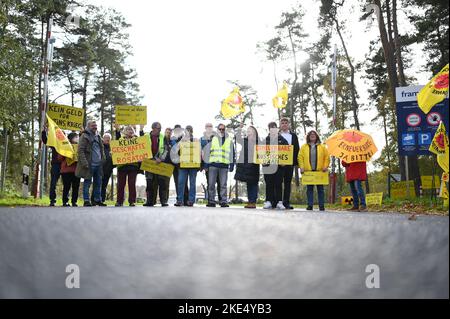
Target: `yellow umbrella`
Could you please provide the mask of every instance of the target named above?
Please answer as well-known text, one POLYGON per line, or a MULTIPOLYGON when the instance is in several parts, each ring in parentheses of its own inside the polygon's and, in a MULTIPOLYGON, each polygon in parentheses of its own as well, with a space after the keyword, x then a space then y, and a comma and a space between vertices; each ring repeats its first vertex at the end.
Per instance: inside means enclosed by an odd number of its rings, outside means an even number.
POLYGON ((341 130, 334 133, 324 142, 328 147, 330 155, 337 157, 348 163, 357 162, 368 162, 371 158, 378 150, 371 136, 358 130, 347 129, 345 130, 341 130))

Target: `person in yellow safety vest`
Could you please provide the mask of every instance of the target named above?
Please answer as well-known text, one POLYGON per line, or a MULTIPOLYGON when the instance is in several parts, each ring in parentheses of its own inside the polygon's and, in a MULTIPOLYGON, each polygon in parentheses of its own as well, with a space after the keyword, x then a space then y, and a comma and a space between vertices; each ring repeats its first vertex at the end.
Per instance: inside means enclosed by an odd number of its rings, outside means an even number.
POLYGON ((216 191, 215 186, 218 176, 220 181, 220 201, 219 203, 221 207, 229 207, 227 200, 227 184, 228 172, 232 172, 234 170, 235 160, 235 152, 232 138, 231 138, 225 133, 225 124, 219 124, 217 136, 214 136, 211 141, 209 151, 209 157, 206 155, 205 168, 208 172, 209 181, 208 194, 208 202, 207 207, 216 207, 215 195, 216 191))
MULTIPOLYGON (((149 172, 145 172, 146 181, 147 187, 146 186, 147 200, 143 206, 152 207, 156 204, 158 190, 159 192, 160 203, 162 207, 168 207, 168 190, 170 181, 170 177, 155 174, 149 172)), ((170 143, 161 132, 161 124, 155 121, 152 125, 152 130, 149 135, 153 158, 157 163, 168 162, 170 154, 170 143)), ((140 136, 144 135, 142 130, 140 136)))

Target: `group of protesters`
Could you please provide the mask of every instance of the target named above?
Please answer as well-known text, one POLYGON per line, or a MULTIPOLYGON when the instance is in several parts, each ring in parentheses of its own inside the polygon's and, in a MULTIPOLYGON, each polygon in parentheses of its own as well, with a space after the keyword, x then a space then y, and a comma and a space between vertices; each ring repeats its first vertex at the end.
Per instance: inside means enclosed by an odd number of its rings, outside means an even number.
MULTIPOLYGON (((224 124, 219 124, 216 131, 211 123, 206 123, 203 135, 200 139, 194 137, 193 127, 189 125, 183 129, 180 125, 165 129, 163 134, 160 122, 153 122, 150 132, 145 133, 142 126, 128 125, 123 127, 115 125, 115 139, 130 139, 140 136, 149 136, 153 160, 157 163, 167 163, 174 166, 173 175, 176 188, 176 207, 186 206, 192 207, 196 201, 196 179, 199 171, 205 171, 207 183, 206 199, 208 207, 229 207, 227 191, 228 187, 228 175, 236 169, 234 179, 246 183, 248 200, 245 208, 254 209, 259 198, 260 173, 263 173, 266 189, 263 209, 292 210, 291 199, 291 188, 294 172, 297 166, 302 173, 313 171, 318 172, 328 172, 330 158, 326 145, 322 143, 317 131, 310 131, 305 138, 305 143, 300 147, 299 137, 290 128, 289 118, 282 118, 279 123, 272 122, 268 124, 269 135, 262 139, 253 125, 244 130, 242 123, 233 138, 229 135, 224 124), (276 163, 259 164, 254 153, 257 145, 284 145, 293 147, 293 158, 292 165, 283 165, 276 163), (181 167, 179 159, 181 142, 199 142, 201 150, 201 167, 191 168, 181 167), (239 143, 241 147, 239 153, 235 152, 239 143)), ((146 182, 146 200, 143 206, 152 207, 156 205, 158 197, 161 206, 168 206, 170 177, 142 171, 140 162, 116 165, 113 164, 110 143, 112 137, 109 133, 99 136, 96 121, 88 121, 86 127, 79 133, 72 132, 66 137, 77 151, 77 162, 59 154, 52 147, 50 193, 50 206, 56 206, 56 187, 60 176, 63 182, 63 191, 62 198, 63 206, 77 207, 80 179, 83 178, 83 194, 84 206, 106 206, 107 188, 114 169, 117 166, 117 196, 115 206, 123 206, 125 201, 125 187, 128 183, 128 203, 131 208, 137 204, 136 181, 138 174, 145 174, 146 182), (71 197, 69 205, 69 194, 71 190, 71 197)), ((361 183, 367 179, 366 162, 347 163, 341 162, 346 169, 346 178, 353 196, 353 206, 351 210, 366 211, 365 195, 361 183)), ((314 202, 314 186, 316 186, 319 211, 325 210, 325 196, 324 185, 307 185, 307 210, 313 210, 314 202)), ((41 133, 43 142, 47 143, 47 134, 45 130, 41 133)))

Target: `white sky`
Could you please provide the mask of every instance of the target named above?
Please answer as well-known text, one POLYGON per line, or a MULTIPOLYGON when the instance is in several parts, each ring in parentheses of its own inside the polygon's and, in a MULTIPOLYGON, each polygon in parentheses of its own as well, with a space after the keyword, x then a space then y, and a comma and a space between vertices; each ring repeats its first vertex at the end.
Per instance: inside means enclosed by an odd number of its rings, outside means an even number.
MULTIPOLYGON (((267 123, 276 119, 276 111, 270 102, 276 92, 272 64, 264 61, 264 56, 256 51, 257 42, 266 41, 275 36, 274 26, 278 24, 283 11, 287 11, 298 2, 294 0, 235 0, 219 1, 197 0, 186 1, 180 0, 157 1, 117 0, 86 0, 86 2, 116 9, 123 14, 132 27, 128 30, 134 54, 129 60, 129 64, 137 70, 141 93, 144 97, 141 105, 148 105, 148 122, 161 121, 163 128, 180 124, 184 127, 189 124, 194 127, 194 133, 201 134, 205 122, 218 123, 213 119, 220 112, 220 101, 225 98, 233 87, 226 80, 237 80, 241 83, 251 85, 258 93, 260 102, 267 104, 257 112, 256 126, 261 129, 260 134, 265 135, 267 123)), ((360 63, 368 52, 369 41, 379 35, 375 21, 369 31, 365 33, 367 22, 357 22, 361 14, 358 7, 353 11, 349 8, 345 9, 348 31, 345 35, 350 55, 360 63)), ((317 17, 321 1, 306 0, 301 2, 306 11, 304 28, 315 40, 318 36, 317 17)), ((380 151, 384 145, 384 138, 378 126, 370 123, 373 112, 361 112, 362 130, 373 134, 380 151)), ((367 86, 358 76, 359 103, 367 102, 367 86)), ((414 69, 419 70, 423 63, 423 55, 419 50, 415 50, 414 69)), ((430 74, 421 73, 419 79, 422 84, 427 80, 430 74)), ((281 82, 286 75, 280 67, 278 73, 278 78, 281 82)), ((411 28, 407 24, 401 24, 400 33, 411 28)), ((405 14, 399 10, 399 21, 405 21, 405 14)), ((67 96, 57 101, 61 103, 70 103, 67 96)), ((62 41, 57 41, 56 46, 62 45, 62 41)), ((419 72, 413 72, 417 78, 419 72)))

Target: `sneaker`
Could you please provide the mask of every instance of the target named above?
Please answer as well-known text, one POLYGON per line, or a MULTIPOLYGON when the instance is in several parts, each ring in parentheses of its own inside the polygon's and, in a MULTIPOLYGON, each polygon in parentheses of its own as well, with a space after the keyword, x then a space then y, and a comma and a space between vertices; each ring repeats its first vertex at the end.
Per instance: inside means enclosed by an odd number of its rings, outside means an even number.
POLYGON ((368 210, 366 206, 364 205, 360 206, 360 207, 359 211, 362 212, 366 212, 368 210))
POLYGON ((92 207, 93 206, 90 201, 85 201, 83 205, 85 207, 92 207))
POLYGON ((188 202, 186 206, 191 207, 195 206, 194 205, 192 202, 188 202))
POLYGON ((135 207, 136 206, 135 203, 129 203, 129 207, 135 207))
POLYGON ((244 207, 244 208, 251 209, 255 209, 256 208, 256 204, 254 203, 249 203, 245 206, 244 207))
POLYGON ((289 204, 284 204, 285 208, 285 209, 289 210, 293 210, 295 208, 289 204))
POLYGON ((121 207, 124 205, 121 203, 117 203, 116 202, 115 207, 121 207))
POLYGON ((263 209, 272 209, 272 203, 270 201, 266 201, 264 204, 263 209))
POLYGON ((50 202, 49 207, 54 207, 55 206, 55 202, 50 202))
POLYGON ((177 202, 173 205, 177 207, 182 207, 183 205, 183 203, 181 202, 177 202))
POLYGON ((72 207, 78 207, 77 203, 72 203, 72 207))
POLYGON ((106 207, 107 205, 105 203, 101 202, 95 202, 94 205, 97 206, 102 207, 106 207))
POLYGON ((353 206, 350 210, 349 208, 349 211, 359 211, 359 207, 357 207, 353 206))
POLYGON ((319 209, 321 211, 325 211, 325 207, 324 206, 320 206, 319 209))
POLYGON ((142 205, 146 207, 153 207, 154 205, 150 203, 146 202, 142 205))
POLYGON ((222 203, 219 205, 223 208, 227 208, 230 206, 226 203, 222 203))
POLYGON ((170 205, 166 203, 165 203, 160 206, 164 207, 168 207, 170 205))
POLYGON ((286 209, 282 202, 280 200, 276 206, 276 209, 279 210, 284 210, 286 209))
POLYGON ((209 203, 205 206, 208 207, 216 207, 216 204, 214 203, 209 203))
POLYGON ((70 204, 66 203, 62 203, 64 204, 61 206, 66 207, 70 207, 70 204))
POLYGON ((313 210, 313 206, 307 206, 306 210, 311 211, 313 210))

